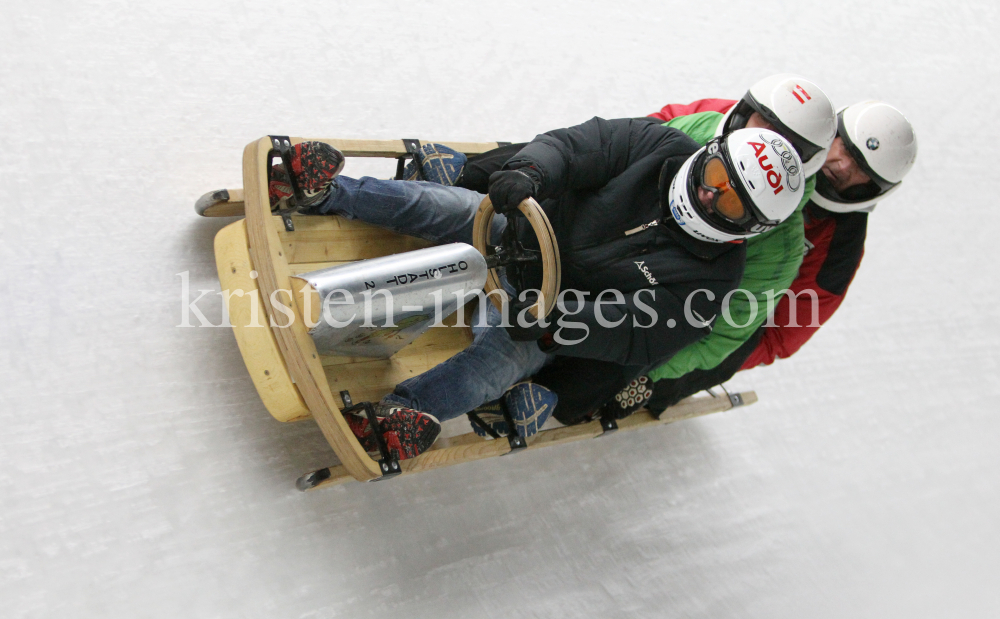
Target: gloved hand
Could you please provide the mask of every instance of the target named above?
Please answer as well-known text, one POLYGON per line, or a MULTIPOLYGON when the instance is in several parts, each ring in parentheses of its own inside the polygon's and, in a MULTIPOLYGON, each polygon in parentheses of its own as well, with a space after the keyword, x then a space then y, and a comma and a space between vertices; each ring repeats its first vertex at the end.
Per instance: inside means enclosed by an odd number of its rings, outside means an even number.
POLYGON ((517 210, 517 206, 526 198, 535 196, 540 186, 540 176, 536 169, 528 167, 511 170, 502 170, 489 175, 489 194, 494 210, 498 213, 506 215, 517 210))
POLYGON ((520 325, 518 318, 522 311, 534 305, 537 301, 537 293, 533 291, 527 291, 523 301, 515 300, 511 301, 508 306, 508 321, 511 326, 505 328, 513 341, 536 341, 548 333, 548 327, 541 326, 530 312, 524 312, 524 326, 520 325))

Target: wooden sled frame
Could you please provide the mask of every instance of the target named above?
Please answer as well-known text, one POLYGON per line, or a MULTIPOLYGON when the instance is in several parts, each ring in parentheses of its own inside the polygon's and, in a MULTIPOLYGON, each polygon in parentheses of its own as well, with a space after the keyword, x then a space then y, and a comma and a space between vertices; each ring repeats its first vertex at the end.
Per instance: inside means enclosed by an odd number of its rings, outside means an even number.
MULTIPOLYGON (((297 484, 303 490, 355 480, 366 481, 381 479, 386 471, 364 451, 344 420, 335 390, 348 389, 355 400, 361 400, 365 390, 344 384, 344 380, 358 380, 359 374, 349 372, 353 364, 370 363, 369 359, 321 358, 304 325, 298 295, 292 294, 291 275, 339 263, 345 260, 316 260, 327 256, 311 255, 304 265, 292 261, 296 253, 295 233, 284 232, 282 220, 270 211, 266 172, 274 144, 269 136, 248 144, 243 155, 244 190, 228 190, 229 209, 223 200, 213 215, 238 215, 237 197, 242 197, 246 219, 231 224, 218 233, 215 244, 217 266, 234 332, 247 368, 268 411, 282 422, 313 417, 336 454, 341 464, 304 475, 297 484), (277 302, 295 314, 289 325, 286 312, 274 309, 277 302)), ((345 234, 362 231, 378 238, 349 256, 353 260, 407 251, 429 245, 426 241, 385 232, 364 224, 335 217, 294 217, 296 230, 314 240, 318 234, 345 234), (391 251, 369 246, 392 243, 391 251)), ((431 449, 417 457, 399 463, 404 474, 510 453, 509 441, 485 439, 471 433, 439 440, 431 449)), ((406 348, 417 347, 410 357, 397 353, 390 362, 404 376, 418 374, 464 348, 472 340, 466 329, 431 329, 426 343, 417 346, 427 334, 406 348)), ((754 403, 757 399, 753 391, 726 397, 691 398, 664 412, 658 419, 645 410, 618 422, 618 429, 630 430, 727 410, 737 405, 754 403)), ((526 440, 529 449, 601 436, 611 430, 596 420, 590 423, 544 430, 526 440)), ((329 143, 348 156, 401 158, 408 153, 405 141, 319 140, 329 143)), ((467 154, 483 153, 499 146, 495 143, 442 143, 467 154)), ((289 138, 293 146, 305 139, 289 138)), ((372 400, 381 394, 371 393, 372 400)))

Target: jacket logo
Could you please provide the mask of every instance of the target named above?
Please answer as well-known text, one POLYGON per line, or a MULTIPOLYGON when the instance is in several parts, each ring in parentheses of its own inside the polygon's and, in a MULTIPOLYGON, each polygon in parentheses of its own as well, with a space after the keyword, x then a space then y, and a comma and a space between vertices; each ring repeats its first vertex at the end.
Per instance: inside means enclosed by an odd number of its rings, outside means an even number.
POLYGON ((649 282, 653 285, 658 285, 658 283, 654 277, 653 277, 648 268, 644 265, 644 261, 637 261, 635 263, 641 272, 649 282))

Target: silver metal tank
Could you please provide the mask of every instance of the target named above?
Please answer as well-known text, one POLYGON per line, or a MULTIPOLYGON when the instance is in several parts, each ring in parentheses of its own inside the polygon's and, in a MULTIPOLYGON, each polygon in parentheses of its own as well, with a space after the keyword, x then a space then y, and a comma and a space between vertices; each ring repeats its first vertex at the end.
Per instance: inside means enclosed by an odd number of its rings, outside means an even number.
POLYGON ((294 293, 299 296, 306 281, 303 309, 310 334, 321 354, 330 354, 384 358, 391 356, 425 332, 437 320, 442 320, 459 308, 459 297, 483 288, 487 277, 486 261, 476 249, 465 243, 454 243, 374 259, 370 259, 302 274, 293 278, 294 293), (441 307, 436 316, 436 305, 441 307))

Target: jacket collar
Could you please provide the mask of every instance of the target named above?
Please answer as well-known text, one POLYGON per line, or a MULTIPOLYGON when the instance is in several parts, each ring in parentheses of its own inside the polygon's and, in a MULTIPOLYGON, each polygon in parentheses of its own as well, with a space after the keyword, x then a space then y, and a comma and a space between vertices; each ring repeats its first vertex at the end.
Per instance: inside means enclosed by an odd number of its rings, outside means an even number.
POLYGON ((727 253, 737 247, 745 245, 745 241, 725 243, 714 243, 700 240, 686 233, 681 228, 673 218, 664 217, 658 229, 663 231, 676 243, 697 257, 704 260, 713 260, 727 253))

